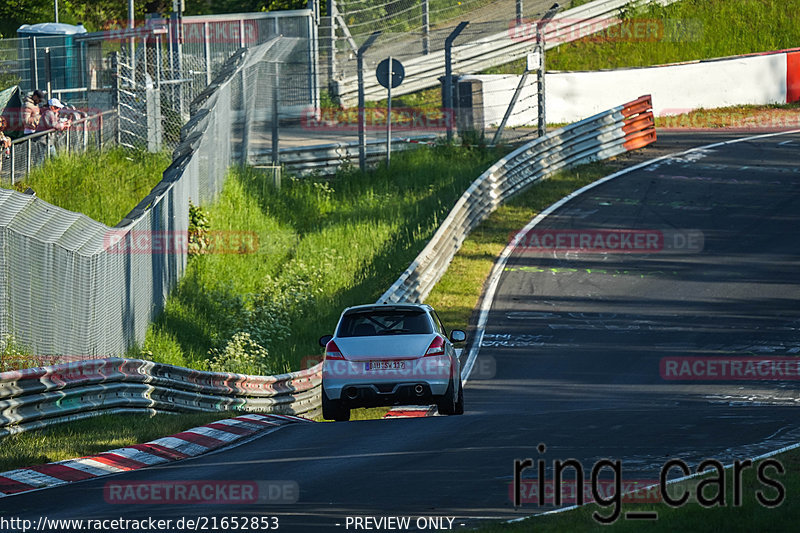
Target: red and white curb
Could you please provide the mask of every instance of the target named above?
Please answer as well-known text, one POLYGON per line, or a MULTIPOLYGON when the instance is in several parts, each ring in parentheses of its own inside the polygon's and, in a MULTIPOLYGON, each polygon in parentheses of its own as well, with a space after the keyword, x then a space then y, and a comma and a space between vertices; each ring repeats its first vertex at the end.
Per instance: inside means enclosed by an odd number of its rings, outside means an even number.
POLYGON ((383 419, 398 418, 412 418, 434 416, 438 411, 436 406, 403 406, 401 407, 394 408, 384 415, 383 419))
POLYGON ((98 455, 17 469, 0 473, 0 498, 30 491, 142 468, 198 456, 264 430, 300 422, 313 422, 305 418, 288 415, 269 414, 265 415, 248 414, 242 416, 221 420, 147 443, 134 445, 109 451, 98 455))

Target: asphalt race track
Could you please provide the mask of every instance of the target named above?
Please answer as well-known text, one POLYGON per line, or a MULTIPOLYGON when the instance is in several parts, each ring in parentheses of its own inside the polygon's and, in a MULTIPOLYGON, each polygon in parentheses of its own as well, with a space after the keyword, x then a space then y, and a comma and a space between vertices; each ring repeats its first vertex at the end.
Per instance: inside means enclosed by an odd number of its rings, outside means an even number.
MULTIPOLYGON (((649 253, 538 252, 522 246, 511 256, 497 290, 474 375, 465 389, 465 416, 293 425, 235 447, 195 459, 81 483, 0 499, 1 515, 31 518, 163 518, 267 515, 280 517, 280 531, 345 531, 346 516, 451 516, 454 529, 466 529, 488 518, 514 518, 542 511, 530 502, 515 511, 508 495, 514 458, 579 459, 588 471, 599 458, 621 459, 625 478, 656 481, 663 462, 676 457, 694 465, 709 457, 725 462, 752 457, 800 441, 797 379, 671 381, 662 377, 663 358, 790 356, 800 354, 800 133, 720 146, 640 169, 587 191, 544 220, 536 229, 625 230, 691 230, 702 236, 702 249, 661 250, 649 253), (289 480, 299 484, 299 501, 290 505, 115 505, 104 502, 103 487, 109 481, 229 480, 289 480), (541 457, 535 446, 545 442, 548 451, 541 457)), ((633 158, 651 157, 666 145, 675 150, 708 144, 730 136, 666 134, 655 148, 633 158)))

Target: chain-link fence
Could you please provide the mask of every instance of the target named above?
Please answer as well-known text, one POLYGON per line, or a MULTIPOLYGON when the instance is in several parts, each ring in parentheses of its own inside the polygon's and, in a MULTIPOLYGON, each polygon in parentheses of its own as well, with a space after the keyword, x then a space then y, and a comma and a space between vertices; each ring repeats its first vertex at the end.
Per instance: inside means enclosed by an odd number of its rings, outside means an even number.
POLYGON ((190 103, 211 83, 227 59, 239 49, 258 45, 280 36, 308 41, 309 45, 303 47, 305 56, 293 58, 291 67, 293 75, 302 70, 308 79, 293 90, 302 91, 305 107, 318 107, 319 85, 317 66, 317 25, 313 10, 306 9, 276 12, 182 17, 169 19, 148 19, 146 23, 133 29, 110 30, 65 37, 42 36, 0 40, 0 89, 17 84, 25 95, 35 89, 50 90, 50 94, 77 107, 105 110, 119 108, 123 134, 123 144, 148 149, 173 148, 180 140, 180 128, 189 118, 190 103))
MULTIPOLYGON (((470 26, 459 39, 461 43, 480 40, 511 31, 519 17, 522 21, 539 19, 553 4, 553 0, 399 0, 384 2, 374 2, 367 0, 327 0, 332 13, 334 33, 330 32, 331 18, 326 16, 321 26, 320 55, 327 63, 326 80, 332 88, 337 80, 349 84, 356 75, 355 50, 375 31, 381 31, 381 37, 365 55, 365 65, 373 70, 378 62, 389 56, 403 61, 443 52, 446 39, 459 22, 470 21, 470 26)), ((573 2, 567 0, 559 2, 562 10, 569 8, 573 2)), ((502 57, 497 64, 503 64, 502 57)))
POLYGON ((239 163, 266 137, 277 117, 286 118, 305 95, 304 72, 292 76, 287 65, 308 53, 308 39, 276 38, 264 44, 238 51, 221 66, 218 75, 196 100, 191 119, 185 126, 171 164, 160 183, 113 229, 83 215, 60 209, 32 196, 12 190, 0 189, 0 339, 12 334, 17 343, 40 355, 62 355, 106 356, 123 354, 134 342, 142 341, 148 326, 162 308, 167 297, 185 271, 188 245, 189 203, 205 204, 214 200, 220 192, 230 166, 239 163), (273 113, 280 100, 281 113, 273 113))

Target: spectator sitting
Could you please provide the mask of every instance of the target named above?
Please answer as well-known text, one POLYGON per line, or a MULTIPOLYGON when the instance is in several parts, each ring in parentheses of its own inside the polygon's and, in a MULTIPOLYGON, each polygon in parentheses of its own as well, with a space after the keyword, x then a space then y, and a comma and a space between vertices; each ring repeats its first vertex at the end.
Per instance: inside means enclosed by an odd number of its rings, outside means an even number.
POLYGON ((34 133, 38 130, 41 117, 41 111, 39 106, 45 101, 46 97, 43 91, 39 90, 34 90, 32 94, 26 97, 24 101, 24 106, 22 116, 22 122, 24 134, 27 135, 34 133))
POLYGON ((56 98, 52 98, 47 102, 47 106, 44 111, 39 127, 39 131, 54 129, 59 132, 68 129, 71 125, 71 121, 67 119, 62 119, 59 112, 64 106, 60 100, 56 98))

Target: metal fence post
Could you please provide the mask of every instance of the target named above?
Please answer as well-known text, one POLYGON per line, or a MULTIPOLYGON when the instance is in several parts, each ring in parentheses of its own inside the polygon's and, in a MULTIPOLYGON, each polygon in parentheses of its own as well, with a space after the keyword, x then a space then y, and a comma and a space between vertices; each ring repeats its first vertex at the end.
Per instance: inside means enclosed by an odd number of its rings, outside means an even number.
POLYGON ((121 87, 121 73, 120 56, 119 52, 114 52, 112 58, 112 62, 114 70, 114 90, 113 95, 117 118, 116 125, 116 143, 118 147, 121 143, 121 97, 120 93, 121 87))
POLYGON ((329 89, 332 93, 333 84, 336 74, 336 15, 337 9, 335 0, 328 0, 328 13, 330 21, 330 45, 328 61, 329 78, 329 82, 331 86, 329 89))
POLYGON ((246 70, 242 69, 240 73, 242 88, 242 96, 241 100, 242 104, 242 110, 244 114, 244 122, 242 134, 241 152, 241 165, 244 166, 248 165, 250 132, 252 121, 252 112, 251 108, 255 104, 250 102, 252 99, 249 95, 247 83, 246 70))
POLYGON ((522 75, 510 102, 506 110, 503 118, 494 136, 491 144, 496 145, 502 137, 502 133, 506 124, 510 117, 527 79, 528 75, 530 71, 526 68, 525 72, 522 75))
POLYGON ((363 64, 363 57, 366 50, 370 47, 380 34, 380 31, 374 31, 358 49, 357 54, 358 92, 358 122, 359 154, 359 167, 362 172, 366 172, 366 140, 365 131, 366 127, 365 120, 365 102, 364 87, 363 64))
POLYGON ((538 45, 539 65, 537 71, 537 96, 538 116, 537 135, 540 137, 546 135, 546 107, 545 84, 545 67, 544 32, 539 29, 537 24, 537 39, 538 45))
POLYGON ((37 42, 35 36, 31 36, 29 42, 30 56, 31 78, 31 91, 38 89, 39 84, 38 73, 38 65, 37 42))
POLYGON ((543 17, 537 24, 537 43, 539 47, 539 55, 540 61, 539 68, 537 72, 537 80, 538 96, 537 100, 538 110, 538 123, 537 132, 538 136, 542 136, 546 134, 546 99, 545 82, 546 74, 545 51, 545 28, 552 20, 556 13, 560 8, 560 4, 556 3, 548 9, 543 17))
POLYGON ((10 177, 11 185, 13 186, 15 182, 14 177, 15 179, 15 149, 16 145, 12 144, 10 151, 10 177))
POLYGON ((453 119, 452 121, 453 101, 452 72, 452 46, 454 41, 463 30, 469 23, 468 21, 463 21, 452 31, 445 41, 445 72, 444 95, 443 101, 447 131, 447 138, 448 142, 452 140, 453 136, 453 119))
POLYGON ((50 47, 46 47, 44 50, 45 67, 46 87, 47 98, 49 99, 52 98, 52 71, 50 47))
POLYGON ((429 0, 422 0, 422 20, 423 50, 423 54, 428 55, 430 52, 430 47, 429 34, 430 30, 429 17, 429 0))
POLYGON ((210 85, 212 80, 211 69, 210 47, 210 43, 209 28, 208 22, 203 22, 204 55, 206 66, 206 85, 210 85))
POLYGON ((271 133, 272 137, 271 154, 272 165, 277 167, 280 163, 279 144, 279 64, 275 61, 273 64, 273 69, 274 77, 272 85, 272 129, 271 133))

